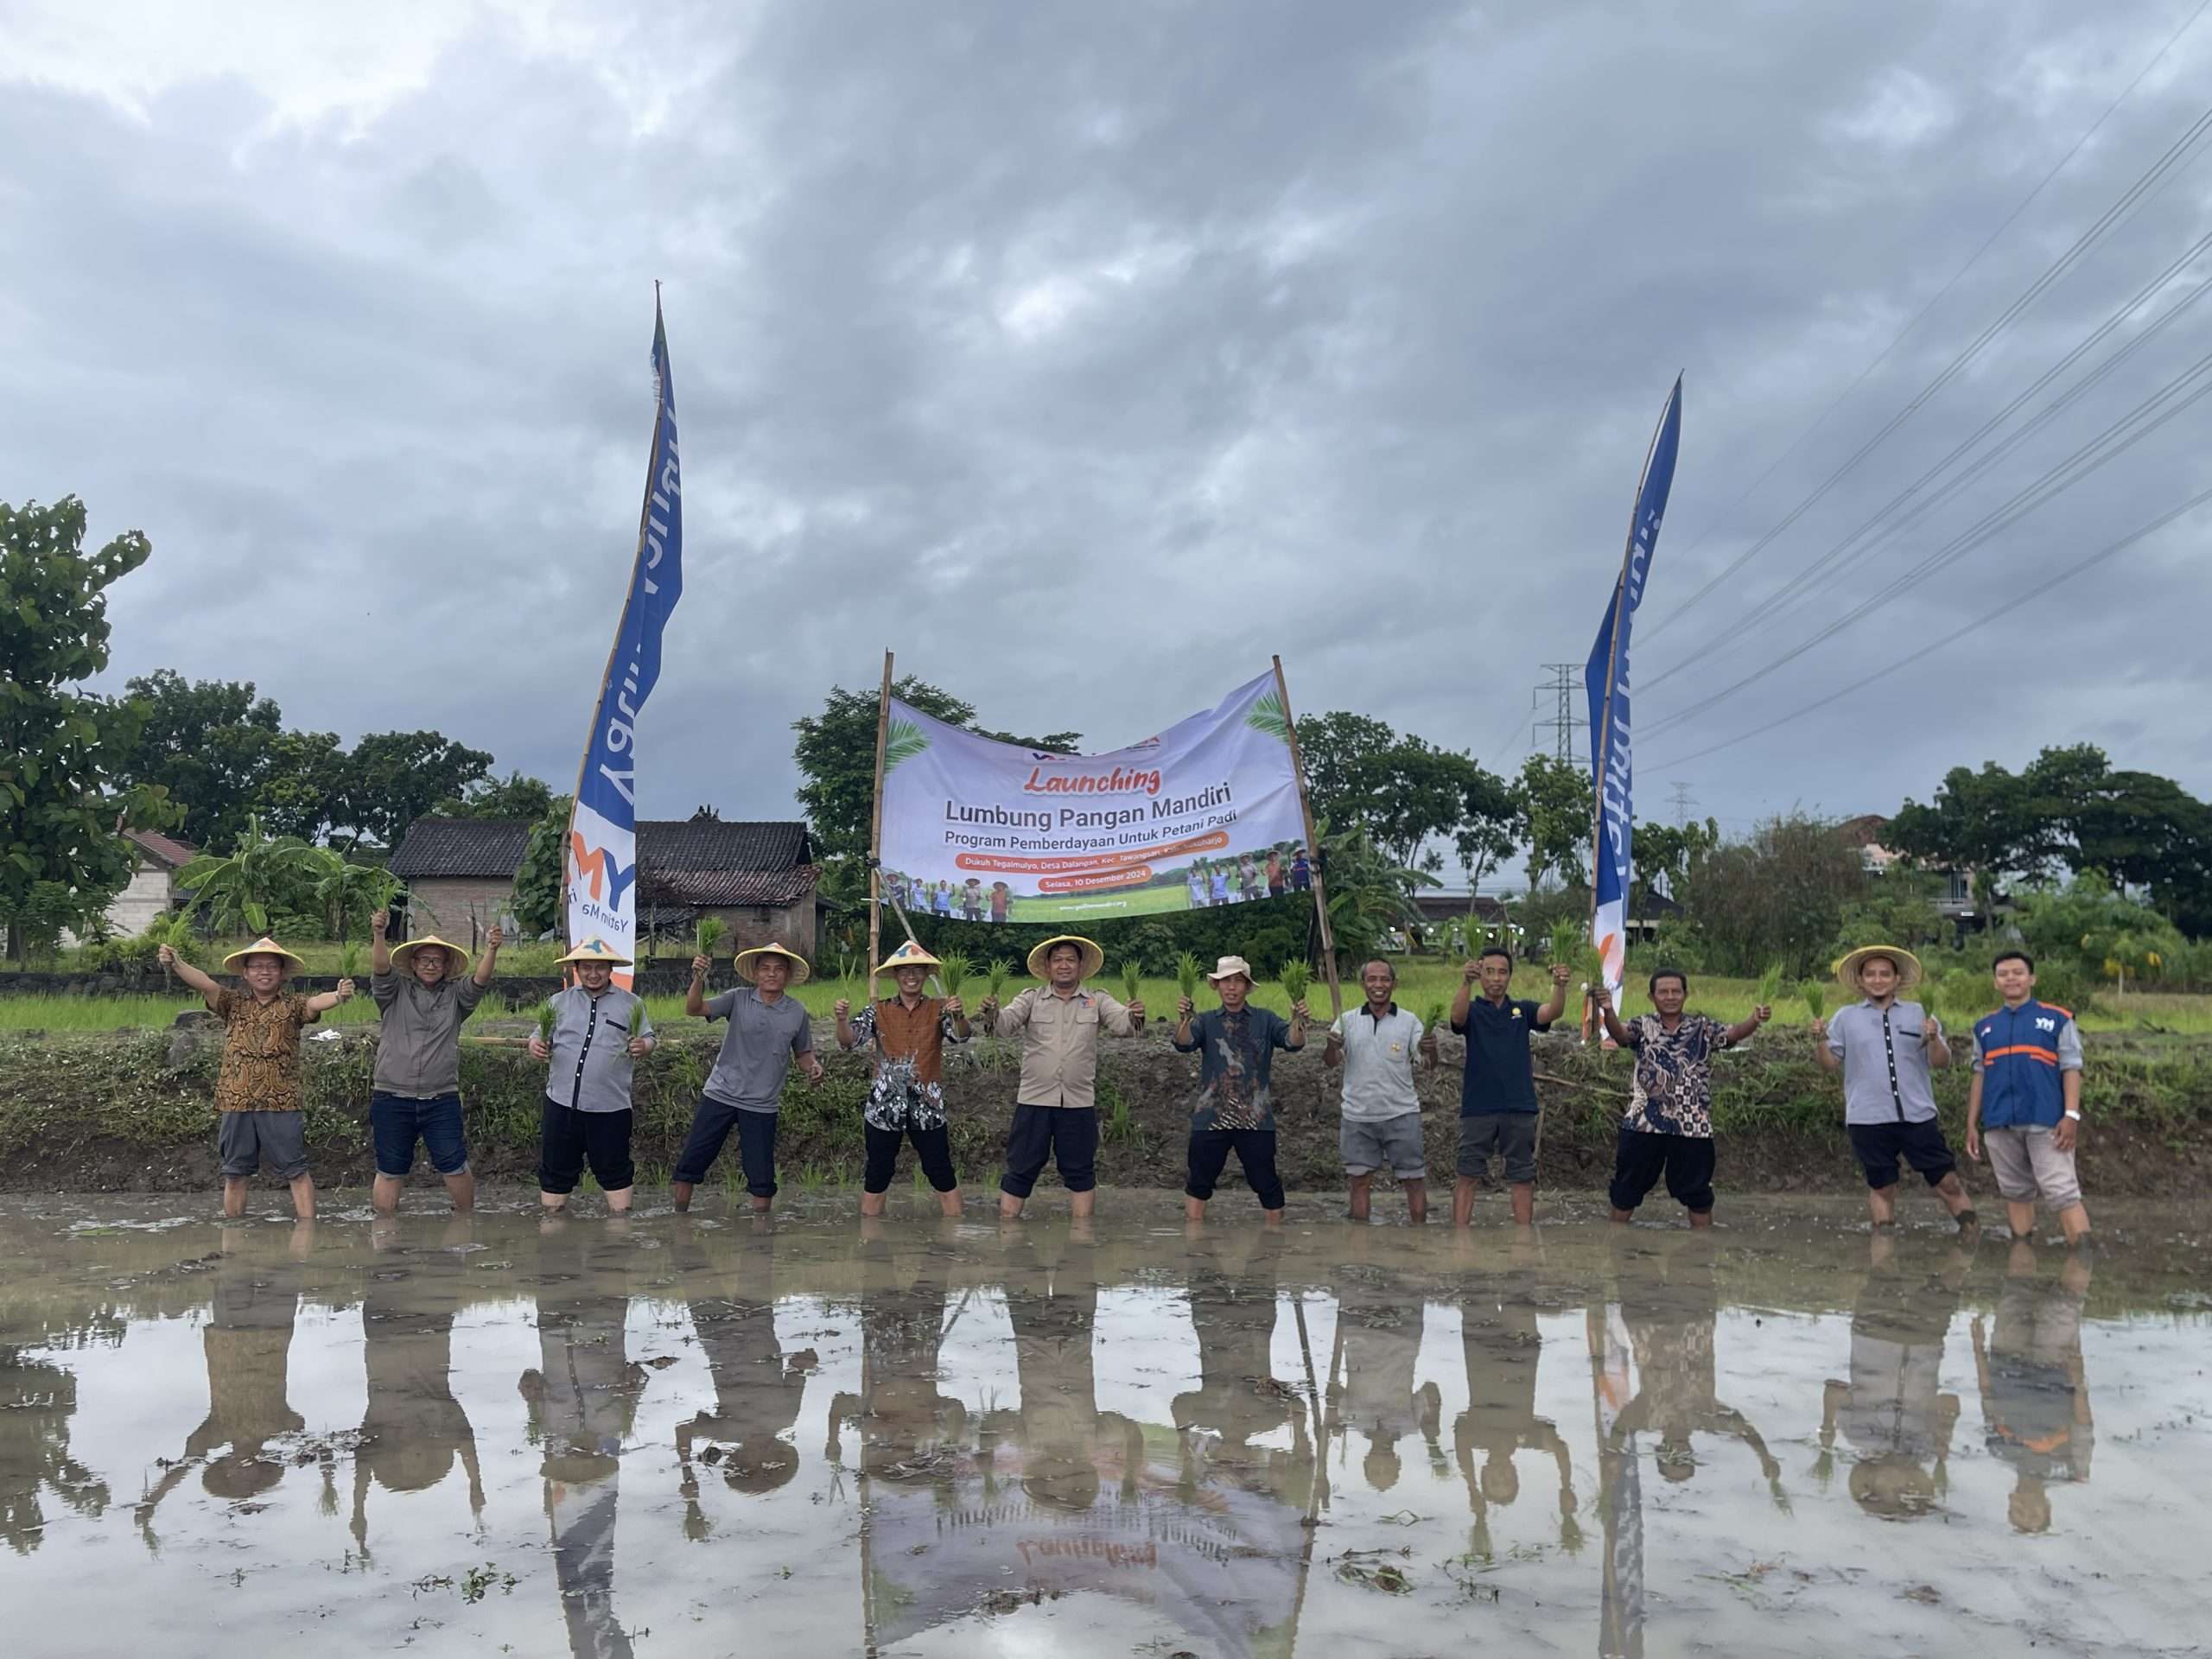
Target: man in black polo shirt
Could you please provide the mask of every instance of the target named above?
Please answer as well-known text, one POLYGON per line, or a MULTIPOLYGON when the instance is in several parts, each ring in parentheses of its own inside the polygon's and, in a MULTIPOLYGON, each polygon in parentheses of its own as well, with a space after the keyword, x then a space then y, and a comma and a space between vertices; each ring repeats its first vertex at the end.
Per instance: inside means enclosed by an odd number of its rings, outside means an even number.
POLYGON ((1514 1222, 1525 1227, 1533 1224, 1537 1106, 1529 1043, 1531 1033, 1546 1030, 1562 1015, 1570 970, 1564 963, 1553 965, 1554 994, 1545 1005, 1509 997, 1514 960, 1505 949, 1492 945, 1464 966, 1462 982, 1450 1013, 1451 1029, 1467 1039, 1452 1216, 1455 1227, 1471 1224, 1478 1179, 1486 1179, 1492 1152, 1503 1154, 1514 1222), (1483 995, 1471 1002, 1471 990, 1479 978, 1483 995))

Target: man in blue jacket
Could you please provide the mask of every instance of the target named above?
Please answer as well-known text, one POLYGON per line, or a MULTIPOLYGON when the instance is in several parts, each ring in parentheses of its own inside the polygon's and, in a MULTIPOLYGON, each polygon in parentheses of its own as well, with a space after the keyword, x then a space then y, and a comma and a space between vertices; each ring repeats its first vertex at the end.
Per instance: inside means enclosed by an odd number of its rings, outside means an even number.
POLYGON ((2078 1245, 2089 1236, 2090 1226, 2075 1171, 2075 1149, 2081 1120, 2082 1044, 2070 1011, 2035 1000, 2033 961, 2024 951, 2005 950, 1996 957, 1992 972, 2003 1006, 1975 1021, 1965 1141, 1969 1157, 1980 1163, 1986 1147, 2014 1237, 2032 1236, 2037 1196, 2055 1212, 2068 1243, 2078 1245))

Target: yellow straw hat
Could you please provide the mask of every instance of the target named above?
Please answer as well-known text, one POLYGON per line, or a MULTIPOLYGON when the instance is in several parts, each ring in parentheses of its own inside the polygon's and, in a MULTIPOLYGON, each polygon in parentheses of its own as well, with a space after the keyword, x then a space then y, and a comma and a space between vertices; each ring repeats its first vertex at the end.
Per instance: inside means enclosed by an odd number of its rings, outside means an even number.
POLYGON ((402 974, 411 974, 413 954, 421 948, 442 948, 449 953, 448 973, 449 976, 460 976, 467 974, 471 962, 470 952, 433 934, 405 942, 391 950, 391 956, 394 971, 402 974))
POLYGON ((875 968, 874 974, 880 975, 892 972, 898 969, 912 967, 936 968, 943 965, 940 960, 914 941, 910 940, 902 944, 875 968))
POLYGON ((1896 964, 1899 975, 1897 990, 1901 993, 1917 985, 1924 976, 1922 964, 1914 954, 1900 947, 1885 944, 1873 944, 1855 949, 1836 961, 1834 971, 1837 982, 1845 990, 1857 994, 1860 989, 1857 976, 1862 964, 1870 957, 1886 957, 1896 964))
POLYGON ((271 937, 264 935, 252 944, 224 957, 222 966, 226 972, 238 972, 247 957, 260 955, 273 955, 287 963, 287 973, 304 969, 306 964, 302 957, 277 944, 271 937))
POLYGON ((632 965, 631 958, 624 956, 601 938, 594 938, 577 945, 565 955, 556 959, 556 965, 594 962, 614 967, 632 965))
POLYGON ((1050 952, 1057 946, 1070 943, 1078 947, 1082 956, 1081 977, 1087 979, 1102 971, 1105 959, 1103 948, 1090 939, 1078 936, 1056 936, 1039 944, 1027 955, 1027 966, 1032 976, 1041 980, 1049 978, 1047 962, 1050 952))
POLYGON ((794 985, 805 982, 810 974, 810 968, 805 959, 779 943, 772 943, 736 953, 733 963, 734 969, 741 976, 751 979, 750 965, 763 956, 774 955, 786 959, 791 965, 789 983, 794 985))

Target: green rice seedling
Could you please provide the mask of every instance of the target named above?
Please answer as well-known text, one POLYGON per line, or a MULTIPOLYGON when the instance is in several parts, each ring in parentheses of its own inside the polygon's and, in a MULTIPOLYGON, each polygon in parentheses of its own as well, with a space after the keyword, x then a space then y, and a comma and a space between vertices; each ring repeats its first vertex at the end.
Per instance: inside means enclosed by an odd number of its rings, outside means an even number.
POLYGON ((1817 1021, 1824 1017, 1826 1001, 1825 988, 1818 981, 1808 979, 1801 984, 1800 994, 1811 1019, 1817 1021))
POLYGON ((918 1162, 912 1170, 912 1185, 918 1198, 927 1190, 928 1185, 924 1172, 918 1162))
POLYGON ((1109 1144, 1119 1147, 1135 1147, 1141 1146, 1143 1135, 1141 1127, 1135 1122, 1128 1101, 1125 1097, 1116 1100, 1103 1126, 1103 1136, 1109 1144))
POLYGON ((1002 993, 1014 971, 1014 964, 1008 958, 998 957, 991 960, 983 969, 988 998, 995 1006, 1002 1001, 1002 993))
POLYGON ((1135 1002, 1141 1000, 1142 972, 1141 963, 1133 959, 1124 963, 1121 975, 1125 1002, 1135 1002))
POLYGON ((810 1161, 803 1166, 801 1175, 801 1185, 803 1191, 810 1193, 819 1192, 827 1183, 827 1173, 820 1165, 810 1161))
POLYGON ((1582 925, 1572 920, 1561 920, 1554 928, 1548 941, 1548 957, 1550 963, 1573 965, 1583 960, 1587 950, 1587 931, 1582 925))
POLYGON ((357 978, 359 974, 361 959, 359 945, 356 943, 348 943, 342 946, 339 954, 338 970, 340 976, 346 978, 357 978))
POLYGON ((967 957, 957 952, 947 954, 941 959, 938 976, 948 998, 959 995, 963 985, 972 970, 972 964, 967 957))
POLYGON ((542 1005, 537 1016, 537 1030, 540 1041, 550 1048, 556 1022, 556 1009, 550 1000, 542 1005))
POLYGON ((1583 978, 1586 987, 1593 988, 1604 986, 1606 980, 1605 953, 1593 945, 1586 944, 1582 947, 1580 954, 1583 978))
POLYGON ((1441 1032, 1446 1021, 1448 1012, 1448 1004, 1440 999, 1431 1002, 1424 1016, 1424 1025, 1427 1032, 1433 1034, 1441 1032))
POLYGON ((1784 977, 1783 965, 1779 961, 1770 963, 1760 978, 1757 998, 1757 1005, 1772 1007, 1780 996, 1784 977))
POLYGON ((699 918, 695 931, 696 954, 712 958, 722 943, 727 931, 726 925, 721 918, 709 915, 699 918))
POLYGON ((1176 965, 1176 976, 1180 995, 1184 999, 1195 1000, 1203 969, 1199 960, 1194 953, 1185 950, 1179 955, 1176 965))
POLYGON ((1284 963, 1278 970, 1278 978, 1289 1001, 1294 1005, 1304 999, 1312 983, 1312 972, 1305 962, 1294 959, 1284 963))

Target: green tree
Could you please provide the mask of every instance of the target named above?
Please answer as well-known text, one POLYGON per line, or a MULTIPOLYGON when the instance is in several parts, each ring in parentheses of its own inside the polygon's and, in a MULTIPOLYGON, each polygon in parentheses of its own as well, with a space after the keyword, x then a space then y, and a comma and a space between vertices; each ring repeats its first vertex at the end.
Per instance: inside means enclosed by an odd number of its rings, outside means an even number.
POLYGON ((267 833, 321 842, 338 824, 344 811, 347 757, 335 734, 284 731, 277 733, 268 747, 266 773, 255 791, 252 806, 267 833))
POLYGON ((1692 866, 1721 842, 1717 820, 1709 817, 1701 823, 1694 822, 1678 827, 1661 822, 1636 821, 1631 832, 1632 869, 1630 914, 1641 920, 1650 916, 1652 894, 1662 891, 1679 903, 1681 888, 1692 866))
POLYGON ((1846 907, 1863 898, 1868 880, 1857 851, 1836 834, 1833 825, 1800 815, 1770 818, 1745 841, 1722 845, 1689 869, 1681 897, 1705 965, 1715 972, 1756 976, 1777 961, 1792 979, 1826 973, 1829 948, 1840 931, 1846 907))
POLYGON ((2101 873, 2091 869, 2062 886, 2045 884, 2016 893, 2014 923, 2026 948, 2037 960, 2039 979, 2051 968, 2069 971, 2086 981, 2109 980, 2123 988, 2129 980, 2158 980, 2177 976, 2188 951, 2177 930, 2158 912, 2119 892, 2101 873))
POLYGON ((1443 868, 1443 855, 1432 842, 1452 841, 1465 868, 1509 855, 1513 807, 1509 787, 1464 753, 1439 747, 1414 734, 1399 735, 1382 721, 1343 710, 1300 719, 1296 728, 1311 800, 1317 817, 1365 832, 1381 853, 1398 866, 1433 874, 1443 868))
POLYGON ((487 753, 471 749, 434 731, 370 734, 358 741, 342 768, 340 803, 333 823, 354 831, 349 848, 367 835, 395 848, 416 817, 429 815, 439 802, 460 799, 487 777, 493 758, 487 753))
POLYGON ((1374 954, 1385 931, 1421 926, 1423 921, 1414 896, 1427 881, 1422 871, 1398 863, 1359 825, 1336 830, 1324 820, 1316 827, 1325 857, 1325 878, 1332 938, 1341 963, 1356 962, 1374 954))
POLYGON ((219 936, 243 928, 257 935, 268 931, 271 912, 278 909, 298 911, 322 902, 317 885, 332 875, 336 855, 295 836, 269 836, 257 817, 251 814, 227 855, 201 853, 177 872, 177 884, 192 894, 193 904, 207 911, 211 929, 219 936))
POLYGON ((1536 893, 1547 875, 1557 874, 1570 887, 1587 888, 1594 822, 1594 792, 1588 770, 1549 755, 1529 755, 1512 789, 1513 834, 1525 853, 1531 894, 1536 893))
MULTIPOLYGON (((858 897, 865 887, 865 864, 873 814, 874 756, 880 696, 875 690, 855 693, 833 685, 822 714, 796 720, 794 757, 803 781, 795 795, 807 816, 814 846, 829 871, 823 886, 830 897, 858 897)), ((1080 734, 1060 731, 1039 739, 985 730, 976 725, 973 705, 910 675, 894 683, 894 698, 940 721, 1001 741, 1059 753, 1075 753, 1080 734)))
POLYGON ((463 795, 440 802, 433 810, 436 816, 502 822, 525 821, 535 822, 545 815, 554 798, 549 784, 515 770, 503 779, 485 780, 469 788, 463 795))
POLYGON ((133 853, 118 828, 163 828, 175 817, 160 785, 127 780, 120 764, 136 744, 146 710, 133 700, 112 700, 75 690, 110 661, 107 589, 146 561, 151 548, 141 532, 127 532, 89 556, 83 550, 87 517, 81 501, 68 497, 50 506, 0 505, 0 923, 8 924, 10 953, 21 954, 22 924, 45 927, 56 920, 85 931, 133 874, 133 853))
POLYGON ((567 836, 573 798, 565 795, 554 798, 532 827, 516 876, 512 905, 518 923, 527 936, 539 937, 564 925, 567 836))
POLYGON ((145 706, 146 716, 123 765, 124 774, 137 783, 162 786, 184 813, 180 833, 197 848, 227 843, 238 835, 273 767, 272 746, 282 732, 282 713, 275 700, 258 695, 253 682, 188 681, 171 669, 126 680, 125 695, 145 706))

